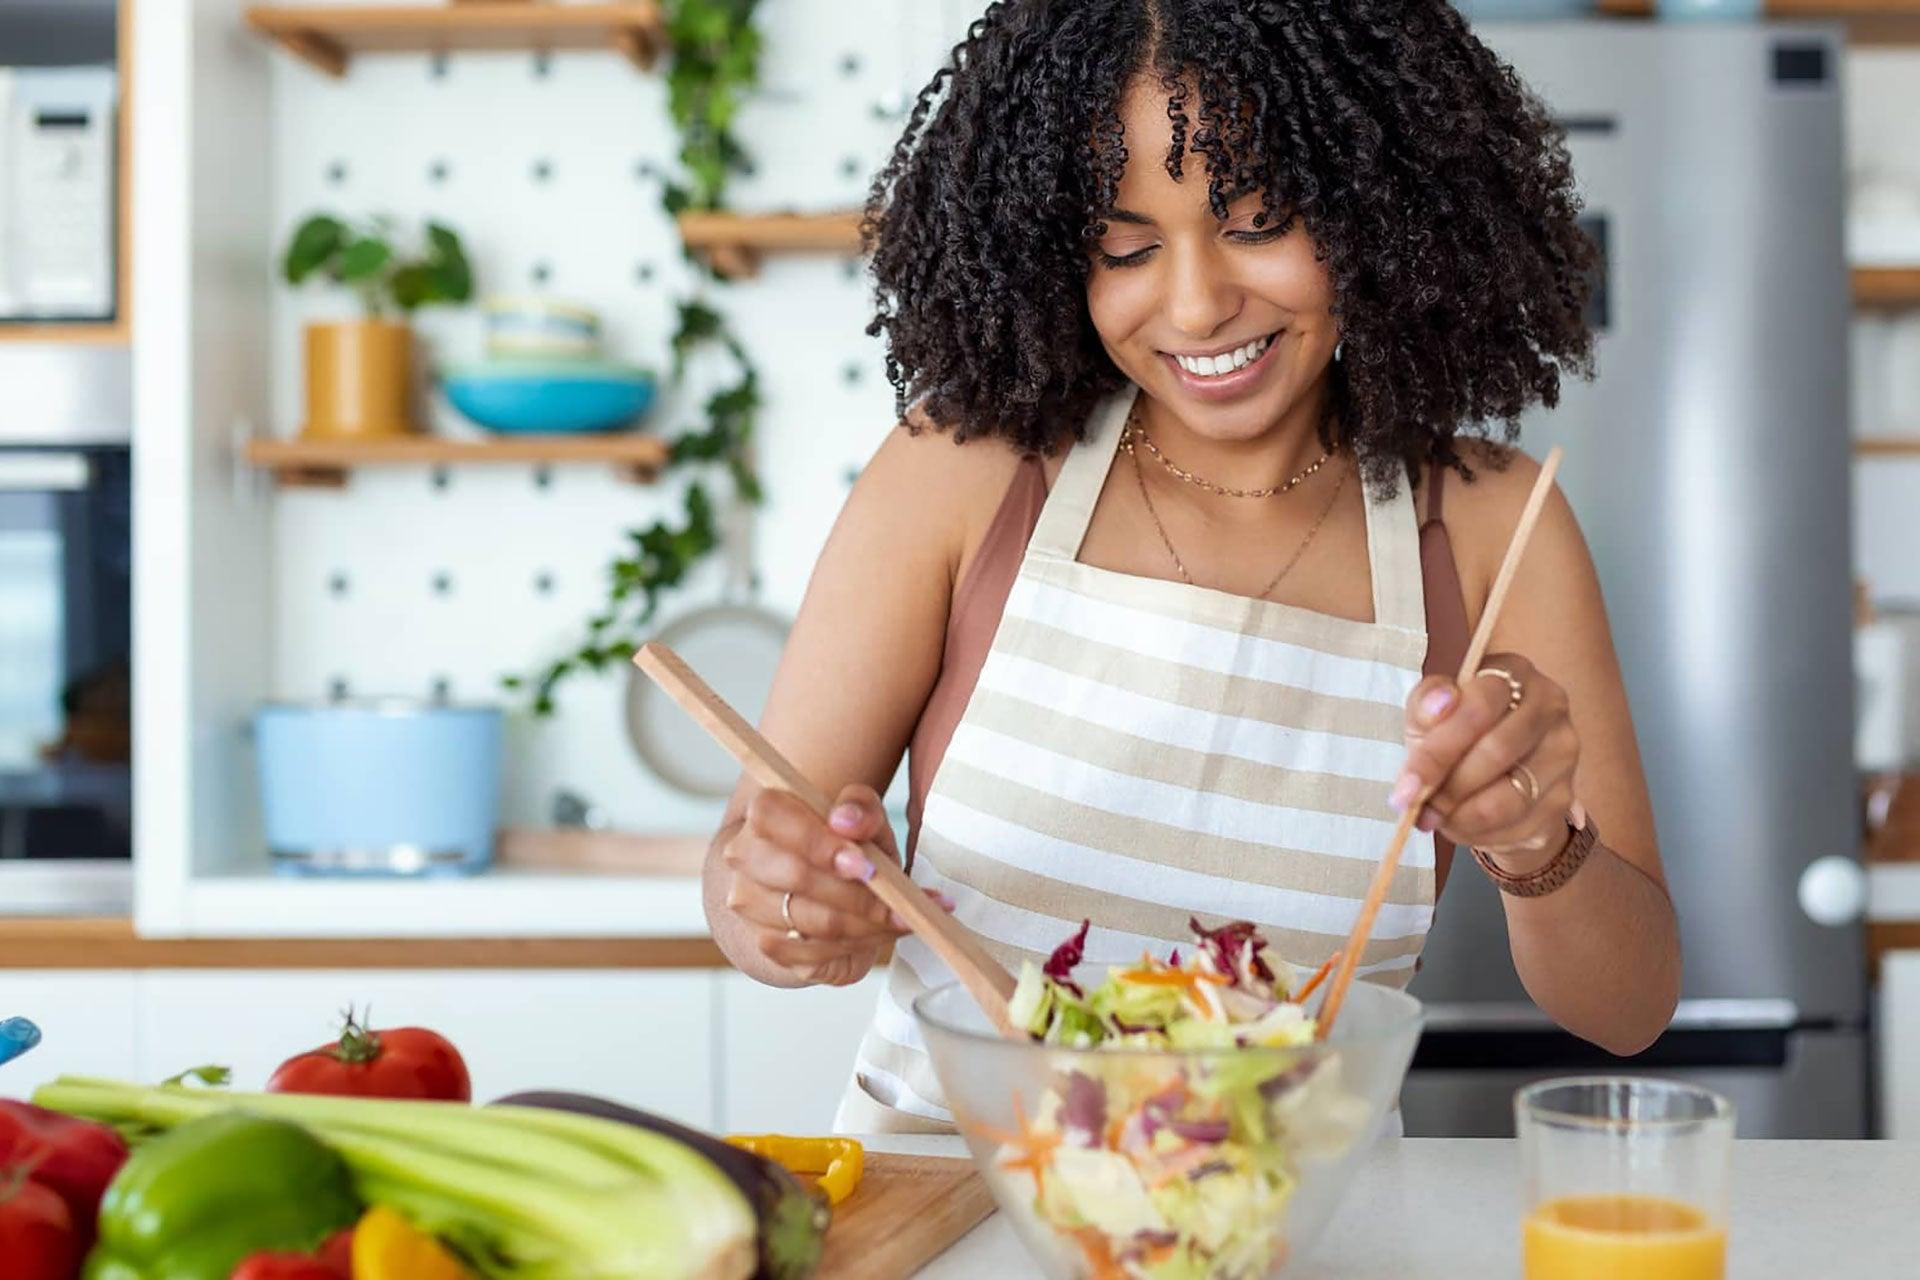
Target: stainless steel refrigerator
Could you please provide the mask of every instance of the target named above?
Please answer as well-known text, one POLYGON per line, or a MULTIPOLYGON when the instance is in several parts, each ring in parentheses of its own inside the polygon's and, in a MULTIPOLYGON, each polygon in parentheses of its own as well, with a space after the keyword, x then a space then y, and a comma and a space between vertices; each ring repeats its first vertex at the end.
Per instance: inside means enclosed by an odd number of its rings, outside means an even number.
POLYGON ((1538 1076, 1620 1068, 1691 1076, 1734 1097, 1743 1136, 1863 1136, 1867 1128, 1866 986, 1859 924, 1817 925, 1798 902, 1800 877, 1816 858, 1859 856, 1852 744, 1846 338, 1849 306, 1843 248, 1842 45, 1839 32, 1812 25, 1597 23, 1491 24, 1480 31, 1564 121, 1591 231, 1604 245, 1605 278, 1594 308, 1601 331, 1596 381, 1567 386, 1561 405, 1524 422, 1523 446, 1537 455, 1556 442, 1567 449, 1562 479, 1596 557, 1636 722, 1685 948, 1684 998, 1673 1028, 1649 1053, 1625 1063, 1553 1029, 1528 1001, 1511 964, 1498 894, 1464 855, 1445 891, 1416 991, 1433 1015, 1403 1101, 1410 1134, 1510 1134, 1513 1088, 1538 1076))

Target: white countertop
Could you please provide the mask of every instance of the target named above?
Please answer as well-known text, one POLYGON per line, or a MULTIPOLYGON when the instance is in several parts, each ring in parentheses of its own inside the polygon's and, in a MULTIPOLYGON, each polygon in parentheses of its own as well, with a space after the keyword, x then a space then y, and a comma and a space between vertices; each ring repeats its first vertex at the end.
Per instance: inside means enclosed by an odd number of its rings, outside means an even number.
MULTIPOLYGON (((1807 1280, 1811 1277, 1893 1277, 1920 1274, 1920 1142, 1752 1141, 1735 1144, 1728 1274, 1734 1280, 1807 1280)), ((1318 1249, 1287 1273, 1288 1280, 1496 1280, 1520 1276, 1518 1146, 1511 1140, 1400 1139, 1384 1141, 1360 1173, 1318 1249)), ((977 1280, 981 1276, 1023 1277, 1037 1274, 1006 1221, 996 1214, 921 1272, 921 1280, 977 1280)), ((876 1150, 964 1156, 960 1139, 887 1137, 870 1140, 876 1150)))

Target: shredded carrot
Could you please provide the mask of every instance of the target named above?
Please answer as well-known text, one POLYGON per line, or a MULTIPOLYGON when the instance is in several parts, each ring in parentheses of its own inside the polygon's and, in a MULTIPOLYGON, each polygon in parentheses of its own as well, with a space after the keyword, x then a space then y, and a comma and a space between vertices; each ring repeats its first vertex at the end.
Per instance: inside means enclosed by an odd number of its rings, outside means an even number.
POLYGON ((1291 999, 1292 1003, 1303 1003, 1329 975, 1340 953, 1337 949, 1314 973, 1291 999))
POLYGON ((1081 1228, 1071 1232, 1071 1236, 1079 1245, 1086 1257, 1091 1268, 1089 1280, 1129 1280, 1128 1272, 1115 1260, 1106 1237, 1093 1228, 1081 1228))
POLYGON ((1019 1132, 1015 1134, 988 1133, 1004 1146, 1013 1147, 1020 1154, 1001 1161, 1001 1167, 1010 1170, 1024 1170, 1031 1173, 1035 1182, 1036 1195, 1044 1193, 1044 1174, 1051 1165, 1054 1151, 1064 1143, 1063 1135, 1038 1133, 1033 1127, 1017 1096, 1014 1103, 1019 1132))
POLYGON ((1216 986, 1231 986, 1232 979, 1224 975, 1210 972, 1178 969, 1155 970, 1149 969, 1125 970, 1121 975, 1122 980, 1148 986, 1191 987, 1197 983, 1204 983, 1216 986))

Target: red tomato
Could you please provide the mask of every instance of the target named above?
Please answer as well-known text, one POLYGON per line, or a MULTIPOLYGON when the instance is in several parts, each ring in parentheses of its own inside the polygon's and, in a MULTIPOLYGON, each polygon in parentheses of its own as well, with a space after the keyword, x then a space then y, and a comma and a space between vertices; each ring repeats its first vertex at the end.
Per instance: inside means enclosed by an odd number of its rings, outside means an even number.
POLYGON ((79 1273, 83 1251, 66 1204, 53 1190, 26 1177, 25 1169, 0 1170, 0 1260, 4 1260, 7 1280, 71 1280, 79 1273))
POLYGON ((410 1027, 378 1031, 360 1027, 350 1012, 339 1040, 291 1058, 278 1068, 266 1085, 267 1091, 470 1102, 471 1082, 463 1058, 449 1041, 431 1030, 410 1027))

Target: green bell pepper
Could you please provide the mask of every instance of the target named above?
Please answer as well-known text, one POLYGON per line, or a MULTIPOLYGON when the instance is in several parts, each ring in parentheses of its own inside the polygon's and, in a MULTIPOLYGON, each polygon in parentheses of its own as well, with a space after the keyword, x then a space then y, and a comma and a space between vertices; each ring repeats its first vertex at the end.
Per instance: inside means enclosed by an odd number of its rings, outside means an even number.
POLYGON ((260 1250, 312 1250, 335 1230, 353 1224, 361 1209, 349 1172, 339 1157, 293 1122, 230 1111, 195 1120, 139 1146, 109 1186, 99 1211, 99 1242, 86 1261, 84 1280, 226 1280, 243 1257, 260 1250))

